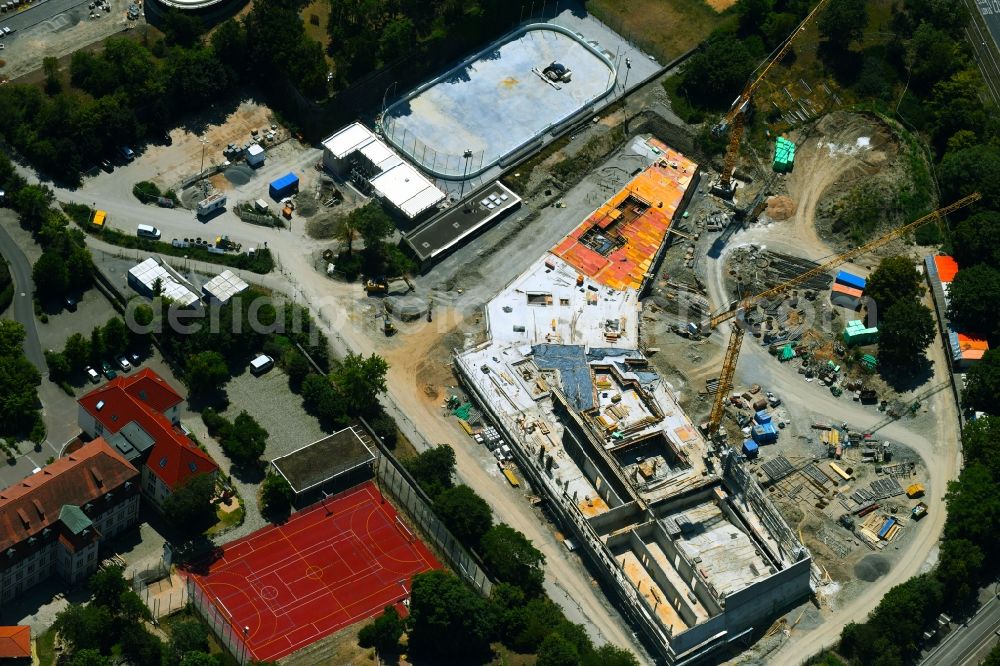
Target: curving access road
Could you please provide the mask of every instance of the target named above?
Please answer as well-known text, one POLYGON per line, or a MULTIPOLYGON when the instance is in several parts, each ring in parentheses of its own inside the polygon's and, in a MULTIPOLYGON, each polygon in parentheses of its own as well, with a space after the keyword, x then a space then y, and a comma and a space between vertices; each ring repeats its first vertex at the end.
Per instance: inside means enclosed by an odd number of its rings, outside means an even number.
POLYGON ((33 299, 34 289, 31 266, 27 258, 8 233, 4 225, 0 223, 0 252, 10 265, 15 291, 12 305, 14 317, 25 329, 24 351, 28 359, 39 371, 43 377, 48 373, 36 328, 33 299))

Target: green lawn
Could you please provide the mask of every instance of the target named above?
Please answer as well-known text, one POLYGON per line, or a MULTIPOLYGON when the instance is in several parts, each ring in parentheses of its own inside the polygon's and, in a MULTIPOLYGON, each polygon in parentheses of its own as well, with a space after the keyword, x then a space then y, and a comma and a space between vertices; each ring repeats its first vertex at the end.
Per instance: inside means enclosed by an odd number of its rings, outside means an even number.
POLYGON ((667 62, 699 44, 715 29, 731 18, 732 13, 719 13, 704 0, 590 0, 585 4, 588 11, 617 32, 663 62, 667 62))

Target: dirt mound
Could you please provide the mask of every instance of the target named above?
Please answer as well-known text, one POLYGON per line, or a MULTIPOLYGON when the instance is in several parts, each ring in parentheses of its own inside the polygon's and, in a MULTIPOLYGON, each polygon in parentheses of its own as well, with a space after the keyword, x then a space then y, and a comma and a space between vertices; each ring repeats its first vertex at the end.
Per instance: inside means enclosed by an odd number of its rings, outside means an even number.
POLYGON ((796 210, 796 203, 790 198, 786 196, 774 196, 768 198, 766 213, 769 218, 778 221, 783 221, 788 219, 793 216, 796 210))
POLYGON ((867 556, 858 562, 853 569, 856 577, 867 582, 873 582, 888 573, 891 567, 890 562, 885 557, 875 554, 867 556))

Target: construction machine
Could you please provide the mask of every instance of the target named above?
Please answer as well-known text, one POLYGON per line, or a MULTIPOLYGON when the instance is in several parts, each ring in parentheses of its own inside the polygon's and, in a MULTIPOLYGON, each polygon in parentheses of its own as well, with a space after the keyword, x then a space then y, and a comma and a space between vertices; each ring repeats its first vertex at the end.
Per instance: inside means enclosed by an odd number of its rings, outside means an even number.
POLYGON ((383 276, 365 280, 364 286, 366 291, 369 296, 382 294, 386 294, 388 291, 388 280, 383 276))
POLYGON ((738 157, 740 144, 743 134, 753 94, 773 69, 787 54, 796 39, 826 4, 829 0, 820 0, 813 9, 787 38, 777 51, 774 56, 758 69, 758 74, 747 83, 743 90, 733 103, 729 111, 720 123, 713 128, 713 133, 720 137, 728 130, 729 138, 722 171, 718 182, 712 186, 712 193, 726 200, 732 200, 736 188, 733 182, 733 175, 738 157))
POLYGON ((925 223, 937 220, 980 199, 981 195, 977 192, 969 195, 918 219, 913 222, 900 226, 865 244, 845 252, 774 287, 737 301, 728 308, 714 315, 701 325, 702 332, 708 334, 722 323, 734 319, 724 358, 714 402, 707 425, 707 435, 716 438, 722 438, 720 429, 726 399, 733 386, 732 382, 736 369, 745 329, 743 318, 747 312, 764 300, 786 292, 819 274, 827 272, 861 255, 871 251, 907 234, 925 223))

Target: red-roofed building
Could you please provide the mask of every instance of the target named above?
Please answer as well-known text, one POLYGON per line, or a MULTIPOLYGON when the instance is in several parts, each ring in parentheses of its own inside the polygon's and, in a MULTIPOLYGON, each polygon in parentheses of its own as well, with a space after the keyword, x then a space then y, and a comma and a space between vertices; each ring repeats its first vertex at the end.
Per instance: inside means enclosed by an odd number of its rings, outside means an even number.
POLYGON ((152 370, 144 369, 132 375, 120 376, 79 399, 78 422, 84 432, 91 437, 102 436, 127 459, 141 469, 143 495, 159 508, 168 496, 191 477, 202 473, 217 474, 218 466, 212 458, 189 439, 179 427, 181 396, 164 380, 152 370))
POLYGON ((102 438, 97 438, 68 456, 58 459, 38 472, 0 491, 0 606, 57 572, 71 584, 81 580, 96 570, 98 544, 136 524, 139 515, 140 477, 138 470, 102 438))
POLYGON ((0 663, 18 663, 22 660, 29 664, 32 656, 31 641, 31 631, 29 626, 0 626, 0 663))

